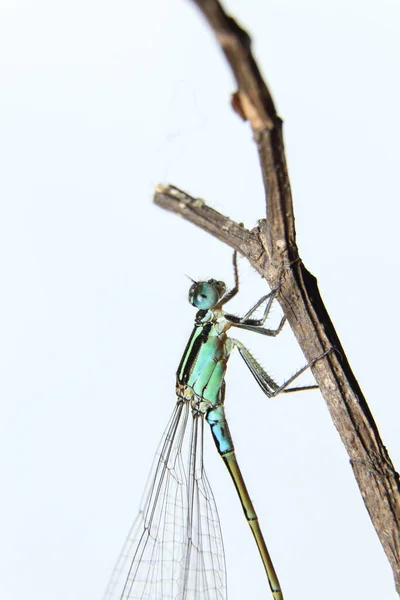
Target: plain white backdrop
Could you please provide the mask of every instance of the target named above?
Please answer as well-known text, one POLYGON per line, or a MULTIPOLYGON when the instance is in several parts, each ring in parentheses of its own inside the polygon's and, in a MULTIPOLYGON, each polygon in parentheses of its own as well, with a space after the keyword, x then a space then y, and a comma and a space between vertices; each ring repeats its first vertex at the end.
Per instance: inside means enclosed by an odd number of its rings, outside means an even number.
MULTIPOLYGON (((100 600, 111 570, 136 512, 156 445, 173 408, 175 372, 195 315, 187 300, 188 276, 232 280, 230 249, 189 224, 153 206, 151 199, 156 183, 172 182, 251 228, 264 214, 264 197, 256 151, 248 124, 241 122, 228 105, 235 85, 222 55, 199 13, 188 0, 104 1, 0 0, 0 484, 0 600, 100 600)), ((398 364, 398 269, 400 94, 398 60, 400 53, 400 4, 394 0, 364 1, 228 0, 225 5, 253 35, 254 50, 285 123, 285 138, 294 199, 300 253, 307 267, 318 277, 321 292, 395 465, 400 466, 398 364)), ((240 358, 233 357, 229 366, 226 406, 241 466, 250 490, 287 600, 348 599, 393 600, 396 596, 389 567, 361 499, 346 454, 318 391, 266 400, 240 358)), ((207 468, 220 512, 226 549, 230 600, 270 599, 263 569, 229 477, 207 432, 207 468)), ((279 340, 256 339, 250 334, 241 337, 275 378, 282 381, 305 362, 288 328, 279 340)), ((241 314, 265 291, 264 282, 241 260, 242 292, 231 308, 241 314)), ((276 307, 270 324, 281 317, 276 307)))

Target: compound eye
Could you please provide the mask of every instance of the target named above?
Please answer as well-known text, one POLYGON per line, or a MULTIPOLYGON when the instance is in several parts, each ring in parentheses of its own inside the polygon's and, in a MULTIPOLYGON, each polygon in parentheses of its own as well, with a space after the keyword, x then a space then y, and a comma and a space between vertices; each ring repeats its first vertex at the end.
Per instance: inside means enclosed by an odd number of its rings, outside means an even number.
POLYGON ((194 306, 202 310, 206 310, 211 308, 216 305, 219 300, 219 293, 215 286, 209 283, 205 282, 200 282, 192 285, 189 291, 189 302, 194 306))

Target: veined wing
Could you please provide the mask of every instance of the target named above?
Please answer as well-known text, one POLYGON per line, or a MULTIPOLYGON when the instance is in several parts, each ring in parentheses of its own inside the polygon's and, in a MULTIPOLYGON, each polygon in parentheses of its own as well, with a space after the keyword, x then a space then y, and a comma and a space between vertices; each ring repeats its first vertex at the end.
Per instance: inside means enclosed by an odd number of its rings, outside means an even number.
POLYGON ((184 562, 182 563, 179 600, 227 600, 225 560, 219 519, 214 497, 204 469, 203 452, 204 415, 198 414, 192 421, 188 472, 189 476, 188 483, 187 536, 186 542, 184 562))
POLYGON ((226 600, 226 581, 223 545, 217 509, 203 466, 203 437, 204 417, 189 418, 192 424, 189 440, 184 441, 190 411, 190 402, 179 399, 161 441, 155 457, 139 514, 128 536, 107 588, 104 600, 226 600), (188 445, 189 455, 186 466, 182 459, 182 448, 188 445))

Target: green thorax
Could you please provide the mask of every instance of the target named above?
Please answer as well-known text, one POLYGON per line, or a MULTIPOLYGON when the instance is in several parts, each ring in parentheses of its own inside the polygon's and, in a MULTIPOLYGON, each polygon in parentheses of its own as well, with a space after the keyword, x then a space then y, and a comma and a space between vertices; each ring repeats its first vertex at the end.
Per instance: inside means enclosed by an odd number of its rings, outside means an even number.
POLYGON ((178 394, 190 399, 194 395, 213 406, 217 406, 220 395, 220 390, 224 380, 226 366, 232 347, 231 340, 227 337, 226 332, 231 325, 225 318, 222 310, 199 311, 196 316, 195 326, 188 343, 177 372, 177 378, 178 394))

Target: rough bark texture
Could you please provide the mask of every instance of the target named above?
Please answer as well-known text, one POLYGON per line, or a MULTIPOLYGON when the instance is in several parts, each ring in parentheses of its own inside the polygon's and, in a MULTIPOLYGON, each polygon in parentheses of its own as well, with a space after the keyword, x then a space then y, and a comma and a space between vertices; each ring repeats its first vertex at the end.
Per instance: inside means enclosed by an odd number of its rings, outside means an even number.
POLYGON ((252 56, 250 37, 222 8, 217 0, 193 0, 205 17, 214 32, 236 79, 238 89, 232 100, 233 109, 251 124, 254 139, 258 149, 266 195, 267 220, 261 220, 258 227, 250 231, 207 206, 202 200, 196 199, 172 186, 158 186, 154 198, 157 204, 184 217, 239 251, 269 283, 270 288, 280 284, 278 299, 307 360, 311 360, 332 346, 335 350, 313 366, 313 373, 326 402, 333 421, 346 448, 364 502, 393 571, 397 591, 400 595, 400 482, 359 385, 352 371, 319 292, 316 279, 305 267, 299 256, 296 240, 291 190, 286 163, 282 131, 282 121, 277 114, 271 95, 252 56))

